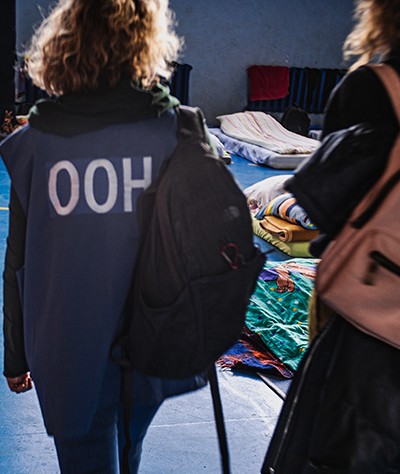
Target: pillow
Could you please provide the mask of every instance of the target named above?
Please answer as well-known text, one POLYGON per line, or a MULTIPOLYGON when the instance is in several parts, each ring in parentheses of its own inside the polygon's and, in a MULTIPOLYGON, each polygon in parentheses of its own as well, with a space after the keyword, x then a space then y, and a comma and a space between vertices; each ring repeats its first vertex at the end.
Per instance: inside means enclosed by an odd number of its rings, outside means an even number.
POLYGON ((261 216, 261 211, 257 214, 256 218, 262 219, 266 215, 272 215, 302 226, 307 229, 318 229, 312 222, 304 210, 297 202, 292 193, 286 193, 278 196, 271 200, 265 207, 261 216))
POLYGON ((287 192, 284 187, 285 183, 292 175, 288 174, 269 177, 248 187, 243 191, 247 199, 250 210, 254 213, 262 209, 274 198, 287 192))

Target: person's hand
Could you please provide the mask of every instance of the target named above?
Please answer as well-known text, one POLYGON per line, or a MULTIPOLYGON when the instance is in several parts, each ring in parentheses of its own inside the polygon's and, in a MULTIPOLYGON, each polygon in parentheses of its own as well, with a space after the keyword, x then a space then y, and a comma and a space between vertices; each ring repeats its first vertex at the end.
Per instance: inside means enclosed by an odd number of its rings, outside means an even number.
POLYGON ((17 377, 11 377, 7 378, 7 382, 9 387, 12 392, 17 393, 22 393, 27 391, 33 388, 33 382, 29 372, 17 377))

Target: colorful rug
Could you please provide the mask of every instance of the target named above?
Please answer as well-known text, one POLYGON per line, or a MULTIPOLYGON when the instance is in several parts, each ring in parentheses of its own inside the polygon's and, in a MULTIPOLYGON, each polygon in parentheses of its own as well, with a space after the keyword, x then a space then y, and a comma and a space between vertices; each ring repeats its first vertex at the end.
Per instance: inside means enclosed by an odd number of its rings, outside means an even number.
POLYGON ((245 327, 239 341, 216 362, 220 367, 235 370, 251 371, 265 373, 270 373, 281 376, 285 378, 292 378, 293 372, 283 363, 268 350, 258 336, 245 327))

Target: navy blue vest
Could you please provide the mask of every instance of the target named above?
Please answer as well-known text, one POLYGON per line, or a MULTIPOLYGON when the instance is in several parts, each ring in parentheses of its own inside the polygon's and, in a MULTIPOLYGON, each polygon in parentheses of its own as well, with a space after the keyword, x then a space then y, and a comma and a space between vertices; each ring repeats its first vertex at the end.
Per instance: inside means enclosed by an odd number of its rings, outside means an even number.
POLYGON ((133 273, 137 250, 137 234, 135 210, 137 196, 158 174, 161 164, 171 155, 176 143, 176 119, 171 109, 158 118, 128 124, 114 125, 95 132, 84 133, 68 138, 41 132, 28 126, 17 132, 2 144, 1 153, 27 219, 25 265, 23 270, 23 310, 26 352, 28 362, 36 387, 48 434, 66 438, 79 436, 87 430, 94 412, 99 405, 114 402, 118 396, 118 369, 110 363, 109 353, 111 344, 121 324, 124 304, 133 273))

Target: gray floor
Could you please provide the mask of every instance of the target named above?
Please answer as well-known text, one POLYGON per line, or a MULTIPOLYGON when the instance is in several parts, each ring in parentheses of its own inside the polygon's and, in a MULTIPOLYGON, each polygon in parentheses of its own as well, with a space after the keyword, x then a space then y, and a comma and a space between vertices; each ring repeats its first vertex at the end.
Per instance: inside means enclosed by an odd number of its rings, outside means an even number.
MULTIPOLYGON (((195 393, 167 401, 154 420, 145 442, 141 473, 145 474, 164 473, 221 473, 217 438, 213 417, 211 397, 209 388, 205 388, 195 393)), ((255 474, 259 471, 283 401, 259 378, 245 375, 235 375, 229 371, 218 371, 218 375, 223 406, 233 474, 255 474)))
MULTIPOLYGON (((154 419, 144 443, 142 462, 140 474, 156 474, 217 473, 221 472, 218 445, 213 416, 210 389, 206 387, 199 391, 171 399, 165 402, 154 419)), ((232 469, 232 473, 255 474, 259 472, 264 456, 282 404, 282 399, 276 394, 257 376, 237 375, 229 371, 218 371, 219 381, 229 445, 232 469)), ((0 474, 30 474, 59 473, 52 440, 46 435, 40 415, 35 392, 18 395, 10 393, 3 379, 0 384, 0 418, 1 422, 0 435, 0 474)))

